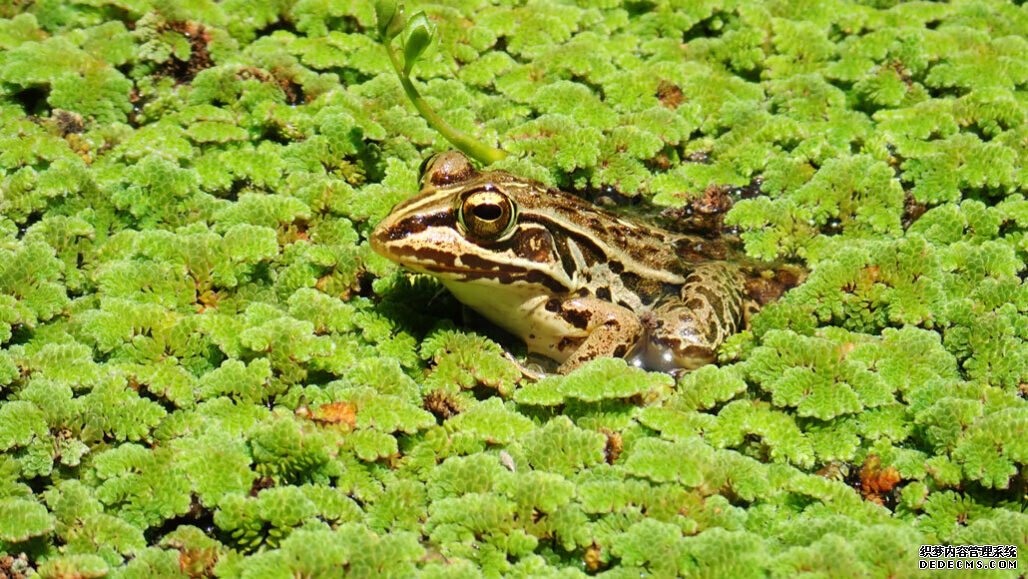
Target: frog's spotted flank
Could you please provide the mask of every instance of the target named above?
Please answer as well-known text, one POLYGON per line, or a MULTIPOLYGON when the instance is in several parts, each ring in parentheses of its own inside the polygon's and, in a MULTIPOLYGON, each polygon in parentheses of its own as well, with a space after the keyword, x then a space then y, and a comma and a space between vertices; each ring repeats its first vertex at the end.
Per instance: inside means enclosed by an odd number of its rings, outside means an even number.
POLYGON ((711 362, 725 338, 745 327, 745 312, 755 309, 746 296, 746 279, 740 267, 725 258, 728 253, 724 243, 673 233, 617 216, 576 197, 501 171, 477 172, 460 152, 447 152, 426 163, 420 194, 396 206, 372 234, 371 245, 378 253, 413 270, 436 276, 458 299, 527 342, 530 349, 562 363, 559 371, 566 372, 597 356, 627 356, 651 369, 693 368, 711 362))

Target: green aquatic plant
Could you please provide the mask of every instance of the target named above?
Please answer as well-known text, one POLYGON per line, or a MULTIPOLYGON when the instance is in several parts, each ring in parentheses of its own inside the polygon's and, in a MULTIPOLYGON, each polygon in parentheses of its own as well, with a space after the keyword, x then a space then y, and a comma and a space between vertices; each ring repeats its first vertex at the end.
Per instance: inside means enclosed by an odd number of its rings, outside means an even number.
POLYGON ((1027 12, 1004 0, 744 2, 410 2, 410 25, 399 26, 359 0, 34 1, 0 4, 0 576, 106 577, 428 576, 911 576, 922 544, 1017 545, 1018 570, 981 570, 981 577, 1016 576, 1028 563, 1025 467, 1028 463, 1028 291, 1024 281, 1028 247, 1027 12), (368 247, 368 233, 396 204, 416 193, 424 155, 453 147, 409 100, 397 73, 453 128, 511 153, 494 166, 597 200, 687 229, 711 198, 731 201, 721 214, 752 258, 800 260, 811 274, 730 339, 719 363, 675 378, 599 359, 566 376, 527 379, 521 344, 469 318, 433 279, 404 273, 368 247))
POLYGON ((507 153, 501 149, 489 146, 458 130, 444 120, 431 106, 417 89, 410 78, 413 68, 423 56, 434 40, 436 30, 424 12, 420 11, 407 18, 405 14, 403 2, 396 0, 381 0, 375 4, 378 31, 387 54, 407 97, 432 128, 440 133, 457 148, 482 163, 489 164, 504 159, 507 153), (399 37, 403 49, 402 56, 393 48, 394 40, 399 37))

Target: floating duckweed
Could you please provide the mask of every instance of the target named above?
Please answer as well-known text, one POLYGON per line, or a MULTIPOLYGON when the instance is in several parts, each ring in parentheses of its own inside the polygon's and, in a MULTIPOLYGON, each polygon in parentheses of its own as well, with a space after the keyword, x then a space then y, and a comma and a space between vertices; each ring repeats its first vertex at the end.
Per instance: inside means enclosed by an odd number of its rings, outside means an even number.
POLYGON ((1028 463, 1028 200, 1027 11, 1015 2, 975 0, 947 4, 891 1, 495 2, 409 2, 407 34, 392 2, 315 1, 51 1, 0 5, 0 576, 88 577, 211 576, 625 576, 912 576, 921 544, 1017 545, 1019 569, 1028 566, 1025 468, 1028 463), (431 278, 406 274, 371 251, 367 235, 395 204, 416 192, 422 158, 451 146, 409 103, 382 42, 387 35, 425 103, 461 134, 501 147, 494 166, 577 193, 668 215, 714 192, 733 202, 722 217, 751 258, 798 262, 810 273, 802 284, 762 310, 722 354, 723 362, 674 379, 611 360, 594 360, 570 375, 533 380, 521 346, 484 324, 463 324, 461 307, 431 278))

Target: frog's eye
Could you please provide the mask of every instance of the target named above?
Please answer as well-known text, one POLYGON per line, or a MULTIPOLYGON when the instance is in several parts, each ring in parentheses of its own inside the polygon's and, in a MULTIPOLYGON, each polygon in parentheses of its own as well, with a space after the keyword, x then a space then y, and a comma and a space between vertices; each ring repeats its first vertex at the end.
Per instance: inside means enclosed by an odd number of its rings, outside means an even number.
POLYGON ((516 208, 512 200, 506 195, 488 186, 486 189, 473 192, 464 197, 458 209, 458 221, 464 231, 474 237, 487 240, 498 240, 512 231, 516 221, 516 208))
POLYGON ((420 166, 420 181, 422 188, 430 185, 439 186, 463 181, 475 173, 470 161, 466 156, 457 151, 450 151, 429 156, 420 166))

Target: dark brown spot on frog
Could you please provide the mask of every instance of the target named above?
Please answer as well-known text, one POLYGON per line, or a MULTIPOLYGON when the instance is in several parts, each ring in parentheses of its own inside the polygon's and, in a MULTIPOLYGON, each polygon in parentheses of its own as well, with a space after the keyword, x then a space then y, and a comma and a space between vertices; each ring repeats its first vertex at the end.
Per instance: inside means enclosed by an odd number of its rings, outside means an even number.
MULTIPOLYGON (((575 262, 570 252, 566 239, 556 239, 555 249, 558 257, 559 262, 566 275, 570 278, 574 276, 576 267, 575 262)), ((535 225, 542 227, 539 223, 535 225)))
MULTIPOLYGON (((721 330, 720 320, 714 318, 710 318, 707 320, 707 326, 705 334, 705 338, 709 341, 714 340, 721 330)), ((730 330, 733 325, 732 320, 730 319, 725 321, 730 330)))
POLYGON ((520 232, 512 239, 515 254, 535 262, 550 262, 553 255, 553 248, 550 234, 544 230, 536 229, 520 232))
POLYGON ((560 311, 561 307, 561 302, 557 299, 549 299, 544 306, 547 311, 556 313, 560 311))
POLYGON ((596 290, 596 296, 600 299, 606 301, 611 301, 612 296, 609 288, 601 287, 596 290))
POLYGON ((726 305, 721 296, 707 288, 705 291, 708 303, 715 312, 722 312, 726 311, 726 305))
POLYGON ((583 340, 580 339, 566 337, 561 339, 557 346, 558 350, 563 352, 569 349, 577 349, 583 340))
POLYGON ((587 328, 592 316, 588 311, 567 308, 562 311, 562 317, 572 325, 579 329, 583 329, 587 328))

